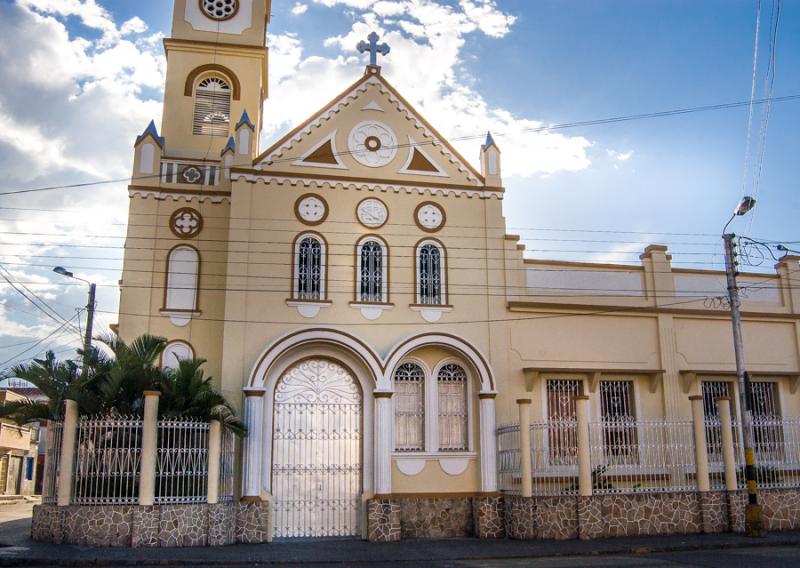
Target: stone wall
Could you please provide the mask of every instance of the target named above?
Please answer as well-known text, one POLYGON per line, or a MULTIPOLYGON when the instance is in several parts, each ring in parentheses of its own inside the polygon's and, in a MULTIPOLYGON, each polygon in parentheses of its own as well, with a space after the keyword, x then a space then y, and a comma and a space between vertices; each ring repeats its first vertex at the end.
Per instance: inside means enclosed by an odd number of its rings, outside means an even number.
POLYGON ((63 507, 52 505, 38 505, 34 507, 31 536, 34 541, 60 544, 74 544, 103 547, 168 547, 219 546, 240 543, 261 543, 270 541, 272 532, 270 505, 266 503, 241 502, 213 504, 142 506, 90 506, 74 505, 63 507))

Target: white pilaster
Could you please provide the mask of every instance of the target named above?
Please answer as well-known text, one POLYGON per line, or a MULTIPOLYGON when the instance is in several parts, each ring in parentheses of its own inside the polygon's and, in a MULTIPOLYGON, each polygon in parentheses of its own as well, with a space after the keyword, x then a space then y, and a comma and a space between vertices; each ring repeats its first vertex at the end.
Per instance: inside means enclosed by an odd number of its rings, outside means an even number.
POLYGON ((480 427, 481 477, 481 491, 487 493, 493 493, 497 491, 497 457, 496 434, 495 393, 480 393, 480 427))
POLYGON ((391 399, 392 393, 376 391, 373 395, 375 399, 375 491, 376 495, 389 495, 392 491, 392 460, 393 438, 392 434, 393 418, 391 399))
POLYGON ((244 440, 242 498, 258 498, 261 494, 261 453, 263 442, 263 391, 246 391, 245 417, 248 433, 244 440))

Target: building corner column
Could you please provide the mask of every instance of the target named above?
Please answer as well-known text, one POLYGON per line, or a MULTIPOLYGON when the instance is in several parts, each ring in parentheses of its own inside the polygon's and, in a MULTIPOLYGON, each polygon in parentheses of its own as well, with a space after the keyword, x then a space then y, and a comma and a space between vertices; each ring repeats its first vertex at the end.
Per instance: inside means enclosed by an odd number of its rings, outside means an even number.
POLYGON ((497 451, 495 401, 496 393, 481 392, 479 396, 480 402, 480 448, 481 470, 481 490, 485 493, 497 493, 497 451))
POLYGON ((156 391, 144 391, 144 413, 142 425, 142 439, 140 469, 139 494, 138 505, 143 506, 153 506, 155 501, 155 485, 158 439, 158 411, 160 392, 156 391))
POLYGON ((375 492, 377 496, 386 496, 392 494, 392 461, 393 439, 392 433, 393 423, 392 400, 393 392, 383 391, 375 391, 373 395, 375 402, 375 492))
POLYGON ((76 401, 67 399, 65 402, 65 410, 62 434, 62 442, 60 454, 57 497, 57 506, 68 506, 71 502, 72 487, 78 420, 78 405, 76 401))
POLYGON ((527 498, 532 496, 532 467, 531 452, 530 429, 530 411, 531 399, 517 399, 519 421, 520 433, 519 439, 521 490, 521 496, 527 498))
POLYGON ((244 440, 243 448, 242 497, 243 501, 260 501, 261 493, 261 452, 263 441, 263 415, 264 391, 245 391, 245 410, 244 415, 248 433, 244 440))

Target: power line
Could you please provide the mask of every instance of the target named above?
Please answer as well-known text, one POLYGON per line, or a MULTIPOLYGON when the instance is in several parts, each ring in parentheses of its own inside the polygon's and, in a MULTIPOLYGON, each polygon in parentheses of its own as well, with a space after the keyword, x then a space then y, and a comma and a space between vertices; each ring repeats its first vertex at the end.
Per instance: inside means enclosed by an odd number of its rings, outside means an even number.
MULTIPOLYGON (((752 105, 790 101, 800 99, 800 94, 794 94, 785 96, 716 104, 693 107, 678 108, 664 111, 645 113, 566 123, 522 129, 523 133, 539 133, 567 129, 665 117, 729 109, 752 105)), ((0 196, 25 194, 38 192, 67 189, 71 189, 131 181, 129 177, 115 179, 56 186, 51 186, 19 190, 11 190, 0 192, 0 196)), ((450 141, 463 141, 483 138, 486 134, 482 134, 445 138, 450 141)), ((415 146, 432 145, 434 140, 419 143, 399 144, 392 148, 398 149, 415 146)), ((268 163, 295 162, 299 157, 273 159, 268 163)), ((137 179, 155 179, 163 177, 159 174, 150 176, 138 176, 137 179)), ((351 155, 352 151, 337 152, 334 156, 351 155)), ((499 132, 493 136, 500 137, 512 134, 499 132)))
POLYGON ((3 366, 17 359, 23 355, 49 339, 59 332, 63 332, 62 330, 71 323, 71 320, 79 316, 82 311, 78 311, 70 320, 66 320, 53 331, 45 337, 38 341, 33 345, 18 353, 12 357, 2 362, 0 362, 0 366, 3 366))

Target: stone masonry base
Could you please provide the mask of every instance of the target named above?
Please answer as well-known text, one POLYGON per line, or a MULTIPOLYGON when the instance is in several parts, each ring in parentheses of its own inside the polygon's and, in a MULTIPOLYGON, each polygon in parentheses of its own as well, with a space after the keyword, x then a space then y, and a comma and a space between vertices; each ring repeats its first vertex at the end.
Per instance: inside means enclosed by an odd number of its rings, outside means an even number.
MULTIPOLYGON (((744 491, 730 492, 721 491, 704 493, 669 493, 614 495, 599 495, 590 497, 558 496, 524 498, 513 495, 495 495, 475 497, 419 498, 392 496, 370 500, 368 507, 368 539, 374 542, 396 541, 405 538, 439 538, 472 536, 480 538, 507 538, 524 540, 547 539, 592 539, 613 537, 734 532, 744 532, 744 512, 747 499, 744 491)), ((767 531, 800 530, 800 489, 775 489, 759 491, 767 531)))
MULTIPOLYGON (((472 537, 487 539, 506 538, 525 540, 546 539, 590 539, 629 536, 743 532, 746 492, 673 493, 579 496, 524 497, 513 495, 488 494, 476 496, 380 496, 369 500, 367 507, 367 538, 374 542, 388 542, 411 538, 439 538, 472 537)), ((163 547, 218 546, 240 543, 264 543, 272 540, 271 505, 268 501, 216 504, 143 506, 71 506, 39 505, 34 507, 32 539, 41 542, 110 547, 163 547)), ((800 489, 775 489, 759 491, 767 531, 800 530, 800 489)))
POLYGON ((61 507, 54 505, 38 505, 34 507, 31 535, 34 541, 60 544, 74 544, 103 547, 165 547, 220 546, 238 543, 261 543, 270 541, 272 535, 270 504, 265 502, 242 502, 213 504, 142 506, 129 505, 117 506, 92 506, 76 505, 61 507))

